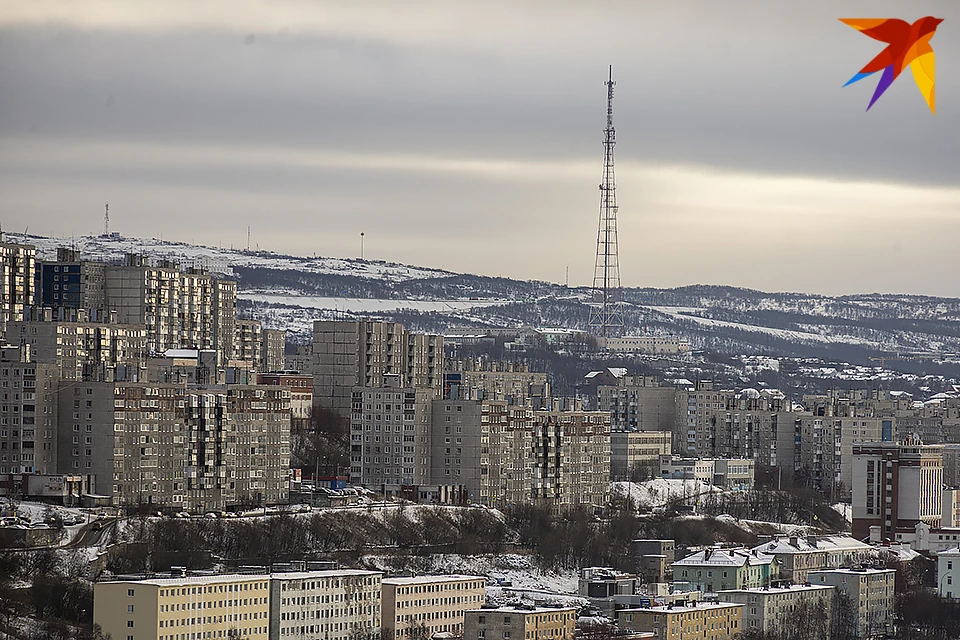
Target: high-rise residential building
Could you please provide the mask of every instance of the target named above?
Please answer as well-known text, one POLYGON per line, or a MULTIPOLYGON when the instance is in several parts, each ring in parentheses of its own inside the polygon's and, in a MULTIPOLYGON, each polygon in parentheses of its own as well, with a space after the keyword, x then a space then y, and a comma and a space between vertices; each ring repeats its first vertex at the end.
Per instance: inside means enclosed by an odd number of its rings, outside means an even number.
POLYGON ((529 403, 538 408, 544 407, 550 395, 550 387, 545 373, 530 371, 529 366, 524 363, 508 361, 490 361, 482 359, 465 359, 448 362, 444 379, 444 387, 443 394, 444 398, 471 400, 505 401, 519 405, 529 403))
POLYGON ((744 632, 761 632, 767 634, 780 634, 798 625, 798 615, 804 615, 804 624, 813 625, 823 633, 822 638, 827 638, 831 628, 831 620, 834 587, 827 585, 790 585, 785 587, 770 587, 720 591, 717 595, 720 601, 743 605, 743 618, 742 623, 744 632))
POLYGON ((261 337, 260 360, 257 366, 258 370, 262 372, 272 372, 284 370, 285 358, 285 351, 286 331, 282 329, 267 329, 265 328, 261 330, 261 337))
POLYGON ((236 326, 236 311, 237 283, 231 280, 215 279, 212 284, 211 289, 212 323, 213 343, 220 352, 220 363, 225 364, 234 358, 234 345, 236 326))
POLYGON ((462 637, 466 640, 574 640, 577 620, 577 609, 572 607, 506 606, 469 609, 465 613, 462 637))
POLYGON ((105 283, 105 263, 81 260, 79 250, 61 247, 57 249, 56 260, 51 261, 45 260, 36 262, 36 290, 37 306, 56 310, 63 309, 82 309, 91 314, 106 312, 105 283))
POLYGON ((625 376, 619 377, 615 385, 601 384, 596 387, 596 409, 611 412, 611 428, 616 431, 658 431, 675 432, 678 415, 678 395, 687 395, 678 393, 678 389, 673 386, 661 386, 657 379, 647 376, 625 376))
POLYGON ((669 431, 622 431, 612 430, 610 436, 611 447, 610 458, 611 479, 617 481, 625 481, 630 480, 633 473, 638 472, 650 473, 650 477, 659 477, 660 456, 670 455, 673 434, 669 431))
POLYGON ((86 380, 137 379, 141 367, 145 364, 147 354, 145 326, 122 324, 106 321, 94 322, 84 309, 35 309, 28 313, 26 319, 8 323, 6 340, 12 344, 30 345, 31 359, 37 362, 57 365, 62 380, 86 380))
MULTIPOLYGON (((827 585, 835 588, 836 597, 845 596, 848 604, 853 610, 851 634, 858 638, 868 639, 888 637, 893 628, 895 607, 895 591, 894 586, 896 571, 892 569, 831 569, 809 573, 809 582, 814 585, 827 585)), ((833 615, 839 615, 838 603, 835 599, 833 615)))
POLYGON ((0 334, 4 329, 8 321, 22 319, 26 310, 35 304, 35 247, 31 246, 4 242, 0 241, 0 334))
POLYGON ((722 602, 692 602, 686 605, 670 605, 618 610, 619 627, 630 632, 652 631, 656 639, 671 640, 735 640, 740 637, 743 631, 742 618, 744 605, 722 602))
POLYGON ((273 372, 271 373, 261 373, 257 375, 256 381, 257 385, 278 385, 289 389, 291 395, 290 399, 291 413, 291 432, 302 432, 308 428, 313 406, 313 377, 293 372, 273 372))
POLYGON ((174 640, 210 638, 242 638, 252 640, 266 640, 270 637, 270 576, 265 574, 235 575, 198 576, 98 582, 94 584, 94 623, 100 626, 105 635, 117 640, 174 640))
POLYGON ((852 535, 859 539, 867 538, 873 526, 879 527, 881 538, 897 539, 897 533, 913 534, 917 524, 922 521, 933 527, 939 526, 942 514, 943 469, 942 456, 942 445, 925 445, 910 441, 903 443, 880 442, 855 445, 853 449, 853 462, 852 535))
POLYGON ((353 387, 352 392, 352 411, 350 415, 351 443, 351 482, 388 491, 398 491, 402 485, 425 485, 430 482, 431 462, 431 420, 432 404, 436 397, 436 389, 405 387, 401 386, 401 375, 390 374, 384 378, 387 385, 379 387, 353 387))
POLYGON ((233 346, 233 360, 249 362, 251 368, 257 369, 261 366, 262 356, 261 351, 263 344, 261 324, 258 320, 237 318, 235 322, 235 336, 233 346))
POLYGON ((395 638, 416 637, 432 637, 437 633, 462 633, 465 611, 475 609, 486 601, 486 578, 466 575, 425 575, 413 577, 387 578, 382 580, 382 620, 381 624, 383 637, 395 638))
POLYGON ((284 504, 288 497, 290 390, 276 386, 232 385, 209 387, 140 382, 80 382, 62 386, 59 395, 59 415, 58 466, 61 472, 94 474, 96 493, 109 496, 115 506, 136 507, 147 504, 193 511, 219 510, 236 505, 284 504))
POLYGON ((0 475, 11 474, 53 474, 57 472, 57 411, 58 371, 56 365, 31 362, 29 356, 29 347, 3 346, 0 350, 0 443, 0 475))
POLYGON ((608 413, 583 411, 577 406, 565 407, 555 398, 552 410, 533 412, 532 419, 524 422, 524 428, 529 424, 529 440, 526 447, 514 451, 511 462, 514 467, 528 465, 532 473, 531 499, 535 502, 541 501, 559 510, 578 505, 601 507, 606 504, 609 493, 610 463, 610 417, 608 413))
POLYGON ((400 386, 433 389, 436 397, 441 390, 443 366, 443 339, 439 336, 417 334, 406 330, 401 324, 367 320, 359 321, 315 321, 314 326, 311 372, 314 377, 314 396, 317 403, 332 409, 345 416, 350 416, 354 387, 383 387, 391 376, 399 376, 400 386))
POLYGON ((489 469, 489 461, 483 453, 482 439, 483 402, 474 400, 434 400, 431 408, 430 453, 430 477, 432 485, 450 485, 461 487, 467 500, 473 503, 483 502, 481 492, 481 481, 485 469, 489 469))
POLYGON ((269 637, 286 640, 351 640, 380 637, 381 619, 381 573, 373 571, 345 569, 281 573, 273 573, 270 577, 270 596, 269 637))

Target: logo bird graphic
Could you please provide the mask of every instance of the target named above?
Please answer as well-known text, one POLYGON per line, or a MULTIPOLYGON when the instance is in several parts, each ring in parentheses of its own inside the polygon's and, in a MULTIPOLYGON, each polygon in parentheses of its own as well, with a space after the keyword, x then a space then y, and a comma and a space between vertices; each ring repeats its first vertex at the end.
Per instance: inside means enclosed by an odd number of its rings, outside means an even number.
POLYGON ((911 24, 899 19, 839 19, 844 23, 881 42, 887 43, 887 47, 848 81, 844 86, 850 85, 879 71, 883 72, 879 83, 867 108, 867 112, 909 64, 916 83, 932 112, 935 113, 935 55, 930 41, 943 19, 927 16, 911 24))

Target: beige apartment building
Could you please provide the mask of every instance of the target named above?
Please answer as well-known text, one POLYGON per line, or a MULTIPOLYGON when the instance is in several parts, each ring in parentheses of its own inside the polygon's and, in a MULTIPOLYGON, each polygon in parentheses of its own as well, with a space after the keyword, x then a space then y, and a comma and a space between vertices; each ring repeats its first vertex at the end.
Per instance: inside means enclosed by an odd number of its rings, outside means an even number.
POLYGON ((465 359, 449 362, 444 382, 445 396, 453 398, 492 401, 504 401, 520 405, 531 399, 542 404, 550 395, 549 383, 545 373, 529 371, 529 365, 522 363, 465 359))
POLYGON ((657 640, 737 640, 743 631, 743 605, 731 603, 693 602, 687 605, 665 606, 618 610, 618 626, 627 631, 653 632, 657 640))
POLYGON ((22 319, 26 310, 35 303, 35 272, 36 252, 33 246, 3 242, 0 236, 0 333, 4 330, 7 322, 22 319))
POLYGON ((109 496, 115 506, 133 507, 146 504, 198 512, 223 509, 235 505, 285 504, 289 490, 290 390, 276 386, 234 385, 199 387, 180 384, 109 382, 84 382, 63 387, 59 395, 59 423, 58 455, 60 472, 94 474, 96 493, 109 496))
POLYGON ((117 377, 136 379, 147 355, 145 326, 141 325, 120 324, 111 322, 90 322, 88 313, 83 310, 64 309, 61 314, 55 314, 49 308, 27 315, 29 319, 8 323, 6 338, 9 343, 30 345, 31 359, 36 362, 56 364, 63 380, 111 380, 117 377), (118 374, 117 367, 125 366, 128 370, 118 374))
POLYGON ((672 441, 672 433, 668 431, 612 431, 610 435, 610 467, 612 480, 629 480, 633 471, 639 467, 644 467, 652 472, 653 477, 659 476, 660 456, 665 455, 670 456, 672 441))
POLYGON ((463 629, 465 611, 475 609, 485 602, 486 577, 455 575, 414 576, 382 579, 382 632, 384 638, 401 638, 413 635, 418 628, 422 628, 428 638, 437 633, 460 633, 463 629))
POLYGON ((892 569, 831 569, 809 573, 810 584, 833 586, 837 592, 846 594, 853 606, 855 616, 853 633, 859 638, 869 639, 886 637, 892 630, 894 621, 895 603, 894 583, 896 571, 892 569))
POLYGON ((574 640, 577 616, 577 608, 523 607, 503 606, 501 607, 485 607, 466 611, 463 632, 463 640, 574 640))
POLYGON ((258 364, 258 371, 265 372, 278 372, 284 370, 285 360, 285 351, 286 331, 283 329, 268 329, 264 328, 261 332, 262 337, 261 354, 261 358, 258 364))
POLYGON ((234 344, 236 328, 236 314, 237 282, 230 280, 214 279, 211 286, 212 326, 213 343, 220 352, 220 364, 225 364, 234 358, 234 344))
POLYGON ((223 575, 199 577, 164 578, 137 581, 98 582, 94 586, 94 623, 115 640, 189 640, 239 637, 252 640, 265 640, 269 639, 270 579, 269 575, 223 575))
POLYGON ((315 321, 314 325, 310 372, 314 377, 314 392, 316 401, 347 417, 351 414, 353 387, 383 387, 391 377, 399 376, 399 387, 432 388, 437 398, 441 389, 443 366, 443 340, 441 336, 417 334, 406 330, 402 324, 365 320, 361 321, 315 321))
POLYGON ((792 585, 785 587, 753 588, 718 592, 719 601, 743 605, 743 617, 742 624, 745 631, 759 631, 773 634, 780 633, 798 624, 798 616, 804 615, 805 624, 815 625, 824 633, 821 637, 826 638, 829 634, 832 612, 834 587, 827 585, 792 585))
POLYGON ((281 573, 275 573, 270 575, 270 599, 269 638, 279 640, 347 640, 379 636, 381 621, 381 573, 361 570, 339 569, 335 570, 281 573))
POLYGON ((469 502, 481 502, 481 482, 484 466, 483 461, 487 459, 482 453, 482 421, 483 415, 482 402, 473 400, 435 400, 432 404, 431 426, 430 471, 431 485, 450 485, 462 487, 469 502))
POLYGON ((0 474, 53 474, 57 472, 57 408, 56 393, 58 386, 58 371, 55 365, 29 362, 29 346, 0 346, 0 444, 0 474))
POLYGON ((596 409, 611 412, 611 426, 615 431, 673 432, 677 424, 678 404, 678 390, 673 386, 661 386, 655 378, 644 376, 634 376, 624 375, 616 380, 617 384, 599 384, 596 388, 596 409))
MULTIPOLYGON (((390 492, 397 492, 402 485, 425 485, 430 482, 431 462, 431 412, 436 393, 434 389, 393 386, 377 387, 356 387, 352 389, 352 410, 350 415, 351 435, 351 482, 390 492)), ((386 378, 387 385, 400 383, 400 376, 393 375, 386 378)))

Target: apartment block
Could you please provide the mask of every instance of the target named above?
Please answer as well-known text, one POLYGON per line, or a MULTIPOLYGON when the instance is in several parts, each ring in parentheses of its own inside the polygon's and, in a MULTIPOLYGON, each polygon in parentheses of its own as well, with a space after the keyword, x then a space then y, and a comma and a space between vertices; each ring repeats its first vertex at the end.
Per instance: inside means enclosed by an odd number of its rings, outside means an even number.
POLYGON ((475 609, 485 602, 486 577, 455 575, 414 576, 382 579, 382 619, 381 624, 383 637, 392 638, 419 636, 418 629, 422 629, 426 637, 431 637, 436 633, 459 633, 463 631, 465 611, 475 609))
MULTIPOLYGON (((350 421, 351 437, 351 482, 388 491, 398 492, 402 485, 425 485, 430 483, 432 444, 431 440, 432 420, 432 404, 436 396, 435 389, 394 386, 356 387, 352 388, 350 421)), ((400 385, 400 375, 391 375, 385 379, 388 385, 400 385)), ((455 447, 454 440, 458 437, 451 432, 451 451, 455 447)))
POLYGON ((432 485, 451 485, 463 487, 467 499, 472 503, 481 502, 481 480, 484 468, 489 468, 489 460, 482 452, 482 422, 483 414, 481 401, 473 400, 434 400, 431 407, 430 458, 430 476, 432 485))
POLYGON ((282 329, 261 329, 261 336, 260 361, 258 364, 258 370, 264 372, 276 372, 284 369, 285 359, 285 351, 286 331, 282 329))
POLYGON ((739 548, 708 548, 690 555, 673 563, 674 584, 683 589, 710 592, 768 586, 779 577, 780 563, 774 556, 756 551, 739 548))
POLYGON ((308 426, 312 414, 313 400, 313 380, 312 376, 289 372, 275 372, 257 374, 256 381, 257 385, 281 386, 290 390, 291 424, 291 432, 304 431, 308 426))
POLYGON ((336 570, 276 573, 270 575, 270 599, 269 638, 281 640, 353 640, 357 638, 379 637, 381 625, 381 573, 372 571, 340 569, 336 570))
POLYGON ((233 356, 232 360, 248 362, 251 368, 258 368, 263 360, 261 351, 263 344, 262 328, 259 321, 250 319, 236 319, 234 324, 235 330, 233 346, 233 356))
POLYGON ((211 290, 212 321, 211 326, 213 338, 213 343, 220 352, 220 363, 225 364, 234 359, 234 344, 236 329, 236 309, 237 285, 235 281, 220 279, 216 279, 212 281, 211 290))
MULTIPOLYGON (((811 572, 808 577, 811 584, 833 586, 837 594, 844 594, 853 608, 854 618, 852 633, 858 638, 869 639, 886 637, 893 629, 895 606, 895 597, 894 584, 896 571, 892 569, 832 569, 830 570, 811 572)), ((837 613, 836 600, 833 613, 837 613)))
POLYGON ((384 386, 389 377, 399 376, 401 387, 430 388, 438 398, 442 383, 443 361, 443 337, 418 334, 405 330, 402 324, 365 320, 361 321, 315 321, 310 371, 314 377, 314 394, 317 402, 346 416, 351 414, 353 388, 358 386, 375 388, 384 386))
POLYGON ((718 595, 720 601, 743 605, 743 618, 742 623, 744 631, 757 631, 769 634, 779 634, 796 627, 799 615, 804 616, 804 624, 814 625, 823 632, 822 637, 827 638, 830 630, 834 587, 827 585, 791 585, 786 587, 757 588, 721 591, 718 595))
POLYGON ((606 350, 617 353, 635 353, 655 355, 678 355, 688 352, 690 348, 689 342, 681 339, 676 336, 667 336, 645 335, 639 336, 607 337, 603 339, 603 346, 606 350))
POLYGON ((941 445, 926 445, 909 441, 902 444, 889 442, 867 443, 855 446, 853 452, 853 514, 852 535, 860 539, 868 537, 871 527, 879 527, 881 538, 897 539, 896 532, 913 533, 917 524, 922 521, 933 527, 939 526, 942 514, 943 467, 941 445))
POLYGON ((618 612, 619 626, 626 631, 653 632, 656 639, 663 640, 737 640, 743 631, 742 618, 743 605, 731 603, 692 602, 686 605, 678 606, 670 605, 622 610, 618 612))
POLYGON ((670 456, 672 441, 672 431, 624 431, 612 430, 610 436, 611 449, 610 458, 611 480, 630 480, 633 470, 642 469, 652 471, 652 476, 659 475, 660 456, 670 456))
POLYGON ((149 579, 136 581, 112 581, 95 583, 93 620, 104 632, 115 640, 172 640, 238 637, 253 640, 267 640, 272 637, 269 633, 270 593, 270 579, 268 575, 219 575, 215 576, 149 579))
POLYGON ((29 347, 2 346, 0 350, 0 474, 53 474, 57 472, 57 408, 58 371, 55 365, 31 362, 29 358, 29 347))
POLYGON ((58 466, 61 472, 94 474, 97 494, 110 496, 115 506, 133 507, 147 504, 193 511, 220 510, 230 506, 286 503, 288 496, 290 390, 278 386, 232 385, 201 388, 182 384, 126 382, 81 382, 62 387, 59 396, 58 466))
POLYGON ((486 607, 466 611, 463 632, 463 640, 574 640, 577 616, 577 611, 574 607, 564 608, 538 607, 532 606, 518 606, 486 607))
POLYGON ((559 510, 578 505, 601 506, 606 504, 609 493, 610 461, 610 418, 608 413, 583 411, 576 406, 568 408, 555 400, 553 410, 534 412, 530 424, 529 449, 517 451, 513 457, 514 467, 526 463, 531 464, 532 474, 531 498, 535 501, 544 502, 559 510))
POLYGON ((95 323, 85 310, 65 309, 56 311, 49 309, 34 309, 26 314, 27 319, 8 323, 6 339, 13 344, 29 345, 32 361, 56 365, 62 379, 69 381, 82 380, 111 380, 117 377, 136 379, 147 358, 147 340, 145 326, 109 322, 110 315, 95 323))
POLYGON ((106 309, 105 284, 105 263, 81 260, 79 250, 62 247, 57 249, 56 261, 36 261, 36 292, 37 306, 55 310, 66 309, 82 309, 90 313, 104 313, 106 309))
POLYGON ((512 362, 490 361, 480 359, 465 359, 449 362, 444 377, 443 398, 494 401, 504 401, 519 405, 532 401, 539 409, 551 395, 546 373, 530 371, 527 364, 512 362))
POLYGON ((634 376, 624 375, 611 380, 616 384, 597 384, 595 409, 610 412, 612 429, 620 431, 658 431, 673 432, 677 426, 678 408, 678 391, 675 386, 663 385, 655 378, 647 376, 634 376))
POLYGON ((960 598, 960 547, 955 546, 944 550, 937 554, 937 580, 938 592, 941 598, 950 599, 955 599, 960 598))
POLYGON ((31 246, 4 242, 0 241, 0 332, 4 331, 7 321, 22 319, 26 309, 35 304, 35 247, 31 246))
POLYGON ((774 557, 779 561, 779 570, 780 578, 799 584, 807 582, 810 571, 854 566, 859 564, 875 552, 875 548, 853 537, 842 535, 827 535, 825 536, 779 536, 756 546, 750 551, 774 557))

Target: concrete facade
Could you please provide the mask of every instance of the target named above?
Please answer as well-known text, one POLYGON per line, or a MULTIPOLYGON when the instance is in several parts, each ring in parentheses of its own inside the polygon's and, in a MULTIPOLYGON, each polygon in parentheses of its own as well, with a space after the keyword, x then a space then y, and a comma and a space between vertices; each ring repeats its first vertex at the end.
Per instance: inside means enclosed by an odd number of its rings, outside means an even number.
POLYGON ((755 588, 718 592, 719 601, 743 605, 743 631, 759 631, 772 634, 780 633, 798 625, 798 615, 802 612, 806 615, 805 624, 815 625, 824 632, 824 639, 829 634, 833 600, 834 587, 826 585, 793 585, 786 587, 755 588))
POLYGON ((0 474, 53 474, 57 472, 58 422, 58 406, 56 393, 58 388, 58 371, 56 365, 29 362, 29 347, 0 347, 0 455, 0 474))
POLYGON ((455 575, 435 575, 404 578, 386 578, 382 580, 382 632, 386 638, 403 638, 417 635, 417 628, 423 628, 428 639, 435 633, 458 633, 463 631, 465 611, 476 608, 485 601, 486 577, 455 575))
POLYGON ((464 640, 573 640, 575 636, 577 613, 576 608, 526 607, 518 607, 505 606, 496 608, 492 607, 468 610, 465 614, 463 636, 464 640))
POLYGON ((625 609, 618 612, 620 627, 627 631, 652 631, 655 638, 666 640, 736 640, 743 631, 742 618, 743 606, 739 604, 695 602, 685 606, 665 606, 630 609, 625 609))
POLYGON ((855 619, 853 633, 859 638, 867 639, 884 637, 893 631, 895 604, 894 582, 896 571, 892 569, 833 569, 809 573, 809 580, 812 584, 833 586, 837 592, 845 594, 852 603, 855 619))
POLYGON ((346 640, 379 636, 381 621, 381 573, 373 571, 338 569, 333 570, 283 573, 270 574, 270 599, 269 638, 279 640, 346 640))

